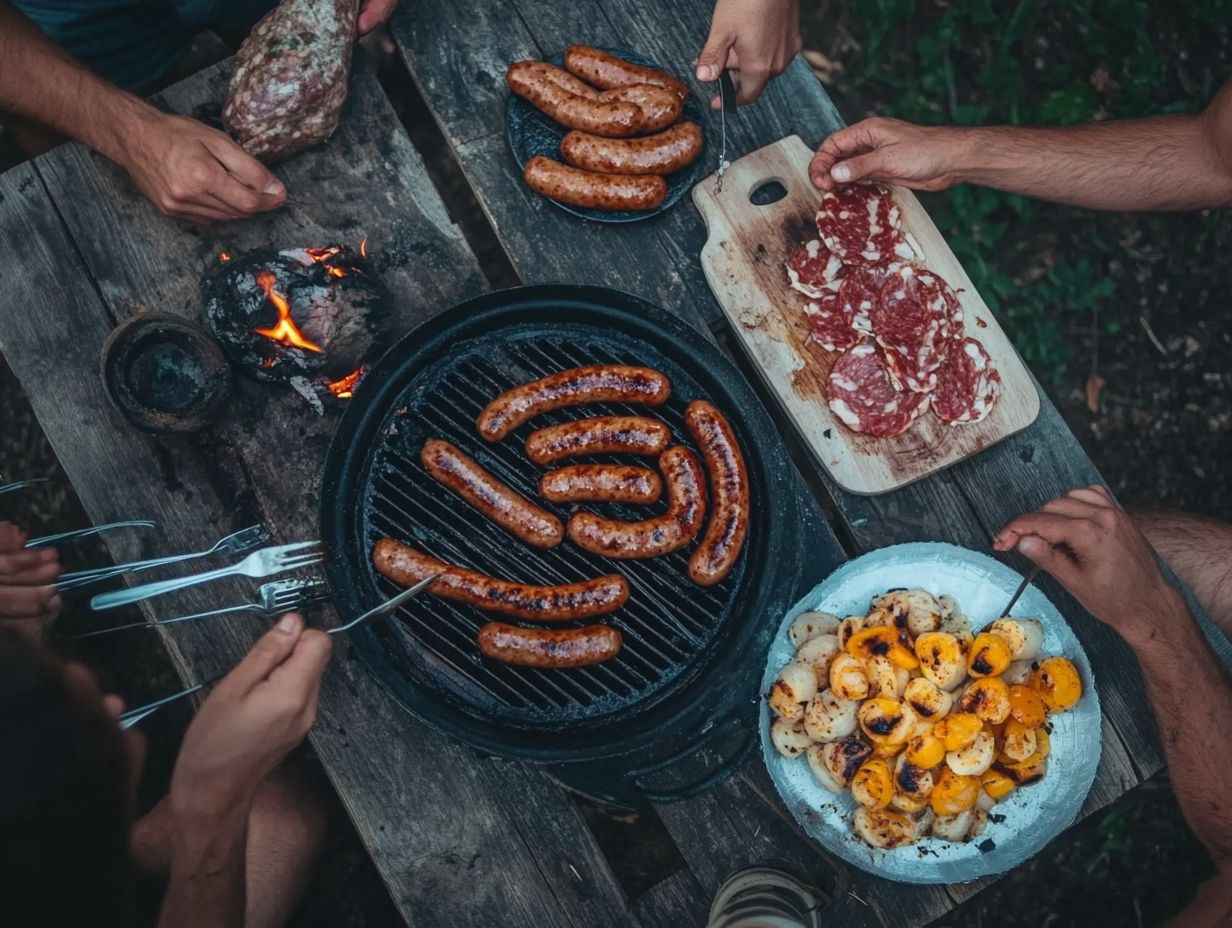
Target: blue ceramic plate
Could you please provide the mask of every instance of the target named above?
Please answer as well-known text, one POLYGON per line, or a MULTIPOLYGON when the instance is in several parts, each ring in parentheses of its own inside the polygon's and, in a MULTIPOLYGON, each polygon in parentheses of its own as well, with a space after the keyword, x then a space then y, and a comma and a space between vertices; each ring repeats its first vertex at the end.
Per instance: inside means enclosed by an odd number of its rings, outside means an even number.
MULTIPOLYGON (((570 129, 560 125, 526 101, 510 92, 507 107, 507 138, 511 151, 521 170, 532 156, 539 155, 561 162, 560 143, 570 129)), ((663 202, 656 209, 643 211, 609 211, 581 208, 551 200, 558 208, 584 219, 606 223, 620 223, 642 220, 658 215, 675 205, 705 174, 706 148, 703 140, 703 150, 693 162, 678 172, 666 175, 667 193, 663 202)), ((703 110, 697 102, 694 94, 690 94, 684 103, 683 118, 699 125, 706 133, 703 110)), ((660 65, 634 53, 618 49, 604 48, 609 52, 636 64, 662 69, 660 65)), ((545 59, 550 63, 563 68, 563 52, 545 59)))

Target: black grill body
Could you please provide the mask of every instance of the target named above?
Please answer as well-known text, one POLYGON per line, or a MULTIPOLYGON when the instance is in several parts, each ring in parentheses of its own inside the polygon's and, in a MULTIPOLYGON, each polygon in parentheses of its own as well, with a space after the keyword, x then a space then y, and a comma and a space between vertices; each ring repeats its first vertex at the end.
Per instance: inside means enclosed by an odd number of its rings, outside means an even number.
MULTIPOLYGON (((770 635, 797 593, 796 556, 783 556, 800 536, 789 462, 766 413, 747 383, 715 346, 675 317, 631 296, 604 289, 551 285, 495 292, 452 308, 424 323, 390 350, 366 376, 340 423, 327 459, 322 491, 323 538, 330 549, 329 577, 342 615, 357 614, 398 591, 372 567, 370 554, 377 540, 389 536, 442 559, 507 579, 537 583, 565 583, 613 572, 626 576, 633 592, 625 607, 605 618, 625 636, 621 654, 605 664, 565 670, 517 667, 482 658, 474 641, 477 630, 494 616, 426 594, 408 603, 390 621, 363 628, 352 643, 371 671, 411 714, 483 750, 549 765, 566 784, 598 799, 625 806, 689 795, 726 773, 755 741, 756 689, 770 635), (546 504, 537 493, 543 469, 526 458, 522 442, 534 429, 556 422, 602 414, 647 414, 668 423, 675 443, 691 444, 682 412, 696 398, 709 398, 728 416, 742 446, 753 492, 749 535, 738 565, 722 583, 706 590, 687 579, 689 549, 657 560, 615 561, 585 553, 568 541, 548 551, 523 544, 430 479, 418 461, 423 441, 436 436, 452 442, 523 494, 566 519, 574 507, 546 504), (672 380, 672 398, 662 407, 596 404, 560 410, 534 418, 500 443, 486 443, 475 431, 475 417, 490 399, 510 387, 571 367, 596 363, 639 364, 659 369, 672 380)), ((656 508, 597 504, 596 510, 621 518, 642 519, 666 506, 656 508)), ((654 467, 653 460, 610 455, 577 460, 638 462, 654 467)))

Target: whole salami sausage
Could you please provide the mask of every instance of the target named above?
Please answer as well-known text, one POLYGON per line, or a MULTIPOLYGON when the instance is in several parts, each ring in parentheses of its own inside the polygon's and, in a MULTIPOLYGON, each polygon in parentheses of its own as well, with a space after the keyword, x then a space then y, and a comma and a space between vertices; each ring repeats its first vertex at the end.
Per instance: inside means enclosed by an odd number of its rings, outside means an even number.
POLYGON ((282 160, 328 138, 337 126, 347 94, 349 69, 357 37, 360 0, 285 0, 258 22, 237 53, 222 116, 224 125, 251 155, 269 163, 282 160))

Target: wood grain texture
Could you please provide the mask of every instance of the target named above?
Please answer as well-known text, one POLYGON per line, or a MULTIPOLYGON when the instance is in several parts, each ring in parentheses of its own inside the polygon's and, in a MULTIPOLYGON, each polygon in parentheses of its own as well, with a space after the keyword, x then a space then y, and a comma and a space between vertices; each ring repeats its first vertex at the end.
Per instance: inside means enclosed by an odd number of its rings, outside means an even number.
POLYGON ((847 428, 828 406, 825 381, 840 352, 826 351, 813 341, 803 306, 808 299, 790 287, 784 267, 795 248, 817 235, 814 217, 822 195, 809 180, 807 168, 813 153, 798 136, 789 136, 733 162, 726 173, 720 193, 712 176, 695 185, 692 197, 709 230, 700 258, 709 286, 758 369, 821 465, 844 490, 860 494, 875 494, 897 488, 939 471, 1030 425, 1040 409, 1037 389, 1013 347, 930 218, 910 190, 893 188, 904 231, 912 236, 923 252, 921 265, 945 278, 959 295, 968 333, 982 341, 1003 379, 1004 392, 985 421, 952 427, 933 415, 925 415, 903 434, 888 439, 860 435, 847 428), (785 186, 786 196, 772 203, 757 206, 749 196, 772 180, 785 186))
MULTIPOLYGON (((99 521, 141 512, 159 520, 158 532, 118 538, 112 553, 122 558, 206 547, 226 531, 263 519, 283 541, 316 536, 318 468, 338 411, 318 418, 293 392, 241 381, 227 412, 210 431, 193 436, 146 438, 136 434, 109 406, 96 373, 99 346, 116 321, 146 306, 197 316, 197 283, 219 250, 274 244, 280 247, 370 238, 373 258, 394 294, 399 335, 416 321, 485 287, 476 263, 434 190, 371 72, 361 63, 342 125, 334 140, 287 163, 284 173, 294 196, 310 204, 222 227, 199 229, 157 217, 116 168, 77 146, 68 146, 0 178, 0 260, 15 271, 0 276, 0 346, 35 404, 35 410, 92 519, 99 521)), ((311 740, 403 916, 415 927, 484 923, 602 928, 636 924, 620 888, 571 798, 548 778, 519 764, 486 758, 411 718, 375 683, 342 641, 337 643, 311 740)), ((180 672, 192 681, 226 669, 244 653, 265 624, 253 618, 230 618, 161 630, 180 672)), ((187 113, 220 98, 226 64, 172 88, 163 102, 187 113)), ((200 587, 158 604, 169 611, 194 611, 241 598, 237 588, 200 587)))

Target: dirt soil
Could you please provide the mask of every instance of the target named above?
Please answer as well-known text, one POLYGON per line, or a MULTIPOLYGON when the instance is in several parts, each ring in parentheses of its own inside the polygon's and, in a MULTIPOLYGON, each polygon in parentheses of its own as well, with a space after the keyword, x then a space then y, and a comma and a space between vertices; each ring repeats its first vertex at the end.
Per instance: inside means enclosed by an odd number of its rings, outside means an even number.
MULTIPOLYGON (((1096 254, 1100 271, 1115 283, 1116 333, 1088 316, 1057 310, 1053 322, 1074 351, 1060 369, 1035 370, 1117 495, 1128 503, 1189 509, 1232 519, 1232 471, 1223 464, 1232 454, 1232 318, 1223 310, 1232 223, 1212 215, 1133 217, 1056 209, 1035 220, 1022 236, 1011 236, 1006 265, 1019 269, 1047 264, 1053 254, 1096 254), (1093 372, 1106 380, 1095 412, 1088 406, 1086 387, 1093 372)), ((1210 860, 1182 821, 1166 776, 1160 775, 1066 832, 1039 856, 936 923, 948 928, 1115 925, 1155 926, 1180 909, 1210 871, 1210 860)), ((53 486, 0 500, 0 515, 41 532, 83 525, 87 520, 9 367, 0 362, 0 474, 51 474, 53 486)), ((390 928, 401 923, 373 866, 341 813, 319 872, 292 928, 390 928)), ((179 686, 165 653, 155 636, 136 633, 75 643, 66 639, 91 625, 79 603, 70 600, 57 627, 57 647, 95 668, 105 685, 135 704, 179 686)), ((395 102, 453 213, 496 284, 512 282, 510 269, 417 94, 403 92, 404 71, 387 73, 395 102)), ((654 815, 615 817, 585 805, 583 809, 627 888, 636 894, 680 857, 654 815)), ((147 807, 165 791, 189 710, 180 706, 153 718, 146 728, 151 755, 141 798, 147 807)), ((858 53, 849 5, 822 3, 806 19, 806 47, 820 48, 841 64, 858 53)), ((65 550, 68 569, 105 562, 106 547, 94 541, 65 550)), ((876 107, 875 102, 830 90, 849 121, 876 107)), ((145 886, 143 923, 154 923, 159 887, 145 886)), ((6 167, 4 140, 0 132, 0 167, 6 167)))

